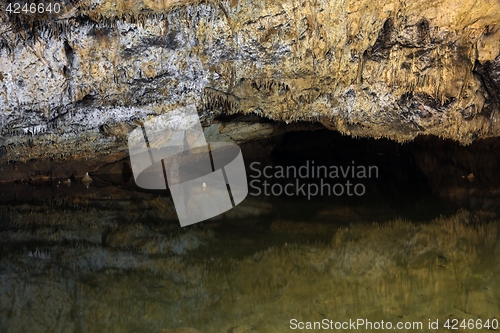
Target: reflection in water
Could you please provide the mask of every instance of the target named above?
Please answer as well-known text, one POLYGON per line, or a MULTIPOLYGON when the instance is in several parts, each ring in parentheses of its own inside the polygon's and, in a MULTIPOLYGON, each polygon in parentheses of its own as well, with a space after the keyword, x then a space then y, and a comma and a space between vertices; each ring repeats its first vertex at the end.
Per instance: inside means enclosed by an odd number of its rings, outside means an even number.
MULTIPOLYGON (((484 211, 455 210, 453 214, 418 223, 392 217, 401 214, 384 205, 385 215, 375 206, 324 205, 298 200, 273 200, 251 196, 239 206, 221 217, 185 228, 179 226, 171 200, 163 194, 143 192, 119 186, 109 186, 95 179, 88 189, 79 184, 35 188, 28 185, 4 185, 1 189, 3 204, 0 208, 0 332, 231 332, 290 332, 290 319, 312 323, 326 318, 336 321, 363 319, 375 322, 423 322, 424 332, 429 320, 440 320, 441 329, 447 319, 500 319, 500 252, 497 214, 484 211)), ((360 328, 364 333, 372 330, 360 328)))

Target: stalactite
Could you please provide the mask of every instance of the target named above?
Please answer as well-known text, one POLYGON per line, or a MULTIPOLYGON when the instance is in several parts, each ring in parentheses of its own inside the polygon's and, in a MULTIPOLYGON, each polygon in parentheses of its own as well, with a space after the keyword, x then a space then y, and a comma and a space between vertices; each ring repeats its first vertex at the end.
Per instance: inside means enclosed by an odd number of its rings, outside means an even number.
POLYGON ((218 109, 223 112, 230 114, 238 110, 239 106, 238 107, 239 103, 236 97, 232 95, 219 91, 207 87, 204 91, 203 102, 204 106, 204 110, 209 110, 207 111, 218 109))

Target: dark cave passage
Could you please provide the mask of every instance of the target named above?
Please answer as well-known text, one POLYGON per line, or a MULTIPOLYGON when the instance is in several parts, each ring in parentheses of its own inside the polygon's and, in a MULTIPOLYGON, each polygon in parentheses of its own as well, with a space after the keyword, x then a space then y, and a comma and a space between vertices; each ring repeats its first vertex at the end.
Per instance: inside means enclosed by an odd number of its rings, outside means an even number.
MULTIPOLYGON (((366 190, 363 196, 344 195, 326 197, 316 196, 314 201, 323 202, 329 206, 339 204, 352 206, 367 205, 376 205, 389 206, 399 216, 422 220, 456 212, 459 208, 500 212, 500 179, 497 175, 500 170, 500 139, 496 138, 479 140, 468 146, 431 136, 421 136, 410 142, 401 144, 387 139, 355 138, 326 130, 294 131, 285 133, 272 151, 269 160, 258 165, 261 170, 267 165, 280 166, 285 169, 291 166, 297 169, 304 166, 323 166, 327 168, 356 168, 375 166, 379 175, 356 180, 363 183, 366 190)), ((321 186, 321 178, 332 185, 345 178, 355 182, 350 171, 347 177, 332 178, 327 175, 322 177, 309 177, 306 183, 315 183, 321 186)), ((250 179, 252 172, 263 177, 262 172, 247 168, 247 173, 250 179)), ((274 179, 276 183, 287 183, 291 179, 274 179)), ((378 220, 377 216, 371 216, 370 220, 378 220)), ((382 215, 381 220, 388 216, 382 215)))

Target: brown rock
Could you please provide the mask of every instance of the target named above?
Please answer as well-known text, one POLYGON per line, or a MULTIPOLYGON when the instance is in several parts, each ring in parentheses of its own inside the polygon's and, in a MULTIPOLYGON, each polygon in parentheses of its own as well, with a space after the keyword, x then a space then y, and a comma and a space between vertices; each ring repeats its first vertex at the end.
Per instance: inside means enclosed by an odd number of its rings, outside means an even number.
MULTIPOLYGON (((82 170, 63 161, 80 162, 89 171, 127 156, 127 133, 141 120, 190 104, 195 104, 207 126, 216 116, 240 114, 252 115, 284 122, 319 122, 330 129, 354 136, 386 137, 399 141, 413 140, 419 134, 433 135, 467 144, 478 139, 500 135, 500 58, 499 54, 500 16, 490 14, 500 12, 500 2, 463 0, 456 6, 450 6, 448 1, 417 0, 408 5, 403 0, 383 0, 375 5, 369 0, 313 1, 299 6, 292 0, 253 0, 200 3, 193 1, 131 2, 127 0, 94 0, 91 7, 86 0, 75 0, 57 17, 0 15, 0 25, 2 30, 0 76, 0 168, 11 161, 19 162, 20 168, 0 175, 0 181, 30 178, 30 172, 21 170, 21 163, 43 160, 52 163, 38 171, 51 171, 54 177, 78 176, 82 170), (88 17, 88 21, 75 18, 88 17)), ((218 134, 242 142, 272 135, 272 126, 250 124, 229 126, 218 134)))

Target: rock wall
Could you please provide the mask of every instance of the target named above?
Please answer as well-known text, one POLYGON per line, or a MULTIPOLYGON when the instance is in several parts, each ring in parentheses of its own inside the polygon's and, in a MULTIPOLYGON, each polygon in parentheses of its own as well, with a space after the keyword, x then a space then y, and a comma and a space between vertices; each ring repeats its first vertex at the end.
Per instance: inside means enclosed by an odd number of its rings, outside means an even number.
MULTIPOLYGON (((499 135, 500 73, 500 2, 492 0, 468 1, 421 0, 415 1, 385 0, 375 3, 365 0, 316 1, 274 0, 231 1, 66 0, 60 13, 27 15, 3 12, 0 19, 0 166, 9 173, 0 174, 0 180, 23 179, 27 177, 78 176, 103 164, 127 156, 126 137, 133 127, 148 118, 187 104, 195 104, 208 131, 213 134, 214 119, 220 115, 249 114, 284 122, 319 122, 329 128, 353 136, 387 137, 399 141, 408 141, 421 134, 434 135, 467 144, 477 139, 499 135), (71 161, 79 161, 76 166, 68 167, 71 161)), ((255 125, 251 130, 251 140, 255 139, 255 125)), ((267 125, 261 130, 267 135, 270 129, 267 125)))

